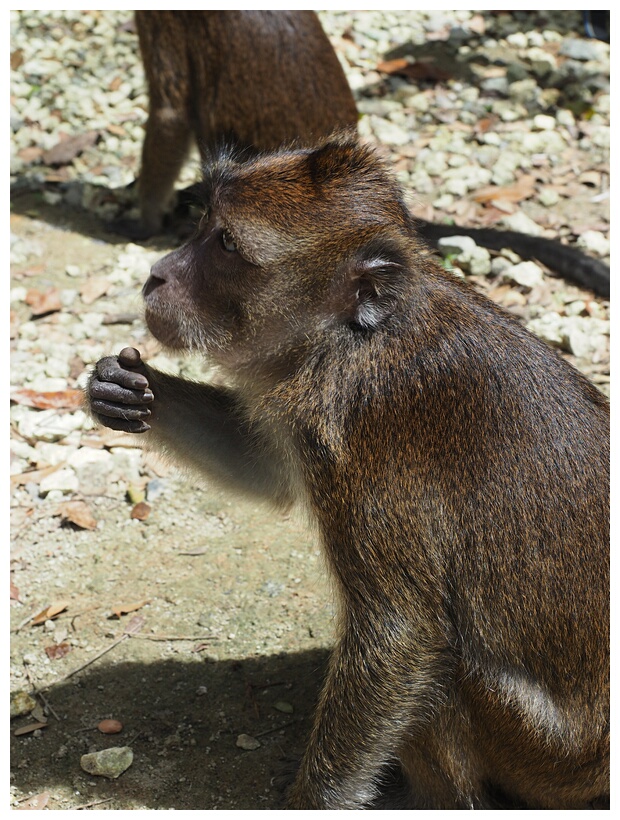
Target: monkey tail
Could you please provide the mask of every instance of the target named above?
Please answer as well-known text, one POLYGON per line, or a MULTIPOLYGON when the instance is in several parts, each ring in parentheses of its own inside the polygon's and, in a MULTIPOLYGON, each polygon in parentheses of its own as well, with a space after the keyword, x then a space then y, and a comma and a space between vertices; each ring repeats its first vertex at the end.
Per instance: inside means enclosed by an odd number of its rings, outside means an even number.
POLYGON ((603 298, 610 298, 610 269, 604 263, 585 254, 576 248, 562 244, 560 241, 507 230, 498 230, 490 228, 469 228, 453 225, 431 223, 420 219, 416 219, 416 228, 425 240, 435 248, 440 238, 457 235, 470 236, 478 244, 489 249, 498 250, 508 247, 524 258, 536 259, 565 279, 591 290, 603 298))

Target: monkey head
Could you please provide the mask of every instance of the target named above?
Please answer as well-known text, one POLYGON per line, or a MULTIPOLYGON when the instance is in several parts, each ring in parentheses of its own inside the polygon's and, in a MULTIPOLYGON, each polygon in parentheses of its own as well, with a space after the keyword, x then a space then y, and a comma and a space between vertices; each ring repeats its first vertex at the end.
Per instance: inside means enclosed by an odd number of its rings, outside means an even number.
POLYGON ((327 139, 312 149, 293 149, 264 154, 241 163, 228 151, 206 165, 200 195, 204 213, 190 241, 156 263, 143 289, 147 324, 152 333, 169 349, 206 351, 215 362, 234 369, 290 353, 314 338, 329 333, 369 333, 379 328, 393 313, 412 277, 410 259, 419 258, 419 245, 413 233, 412 221, 398 186, 373 149, 346 135, 327 139))

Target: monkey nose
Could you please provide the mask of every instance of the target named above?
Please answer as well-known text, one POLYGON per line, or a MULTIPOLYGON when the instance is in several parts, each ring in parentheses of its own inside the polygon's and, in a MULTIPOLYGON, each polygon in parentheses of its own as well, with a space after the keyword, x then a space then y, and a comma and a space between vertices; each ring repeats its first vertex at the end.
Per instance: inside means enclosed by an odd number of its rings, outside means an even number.
POLYGON ((147 297, 151 293, 158 287, 166 283, 167 279, 165 272, 165 265, 161 265, 163 260, 158 260, 152 267, 148 278, 143 287, 142 291, 143 297, 147 297))
POLYGON ((151 274, 145 283, 142 289, 142 294, 144 298, 148 297, 155 289, 161 285, 165 284, 165 280, 156 276, 151 273, 151 274))

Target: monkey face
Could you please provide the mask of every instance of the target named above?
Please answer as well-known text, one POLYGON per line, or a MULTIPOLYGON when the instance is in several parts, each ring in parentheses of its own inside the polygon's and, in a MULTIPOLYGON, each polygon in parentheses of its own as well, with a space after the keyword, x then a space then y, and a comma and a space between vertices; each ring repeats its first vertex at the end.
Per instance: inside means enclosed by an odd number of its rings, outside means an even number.
POLYGON ((194 235, 183 247, 163 258, 154 267, 144 289, 147 325, 154 335, 169 348, 206 352, 215 362, 236 369, 244 363, 283 357, 327 333, 376 331, 393 312, 410 272, 407 259, 412 239, 409 216, 398 187, 374 152, 353 139, 321 143, 317 148, 274 152, 241 163, 225 155, 207 166, 201 193, 205 211, 194 235))
POLYGON ((167 347, 176 350, 194 350, 213 353, 226 348, 233 335, 239 335, 248 321, 248 293, 261 277, 261 269, 242 256, 231 233, 218 217, 207 212, 199 224, 195 234, 185 245, 164 257, 155 264, 143 289, 146 322, 153 335, 167 347))

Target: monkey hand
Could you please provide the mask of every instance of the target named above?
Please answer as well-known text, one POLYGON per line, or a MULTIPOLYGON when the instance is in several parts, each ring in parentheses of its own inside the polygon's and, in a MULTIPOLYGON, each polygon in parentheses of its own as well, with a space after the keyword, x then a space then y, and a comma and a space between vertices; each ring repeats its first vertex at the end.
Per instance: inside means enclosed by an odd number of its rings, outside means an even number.
POLYGON ((152 414, 148 406, 154 399, 146 374, 147 370, 141 360, 138 350, 127 347, 122 350, 118 356, 111 356, 100 359, 91 377, 88 387, 88 401, 91 413, 102 424, 112 429, 133 433, 142 433, 148 431, 151 426, 143 420, 152 414))

